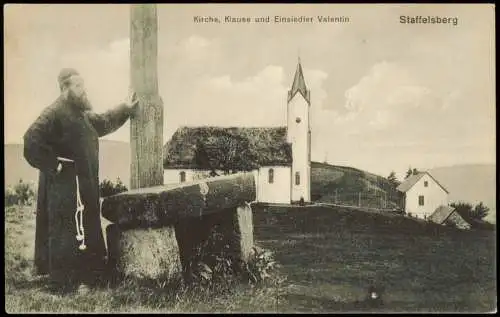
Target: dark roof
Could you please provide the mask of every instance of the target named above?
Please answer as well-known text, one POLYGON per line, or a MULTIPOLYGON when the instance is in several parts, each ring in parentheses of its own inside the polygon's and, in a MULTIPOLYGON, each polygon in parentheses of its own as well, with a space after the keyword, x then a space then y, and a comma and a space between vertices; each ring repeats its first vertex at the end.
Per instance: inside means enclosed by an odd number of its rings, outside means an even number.
POLYGON ((455 210, 455 209, 449 206, 441 205, 433 212, 429 218, 432 221, 436 223, 441 224, 445 222, 455 210))
POLYGON ((426 174, 430 177, 447 193, 449 193, 447 189, 443 186, 428 172, 419 172, 418 174, 408 177, 405 181, 400 184, 397 188, 400 192, 406 192, 411 188, 426 174))
POLYGON ((294 97, 297 92, 300 92, 305 99, 306 99, 308 103, 310 103, 309 92, 305 83, 305 81, 303 73, 301 64, 299 59, 292 86, 291 90, 289 91, 288 98, 288 102, 294 97))
POLYGON ((449 206, 443 206, 438 207, 428 219, 438 224, 445 224, 449 221, 459 228, 464 229, 470 228, 472 224, 470 224, 461 217, 456 210, 456 209, 449 206))
POLYGON ((221 146, 226 150, 233 150, 239 162, 246 164, 250 162, 258 166, 268 166, 272 165, 287 166, 291 164, 292 160, 291 144, 287 142, 287 127, 253 127, 249 128, 241 127, 220 127, 203 126, 199 127, 182 127, 178 129, 164 146, 164 168, 169 169, 187 168, 192 169, 219 169, 221 146))

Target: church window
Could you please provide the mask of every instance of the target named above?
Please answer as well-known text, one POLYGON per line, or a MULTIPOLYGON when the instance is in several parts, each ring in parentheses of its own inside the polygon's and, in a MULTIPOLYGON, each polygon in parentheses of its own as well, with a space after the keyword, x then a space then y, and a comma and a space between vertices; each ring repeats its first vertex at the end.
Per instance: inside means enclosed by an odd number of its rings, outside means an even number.
POLYGON ((295 185, 300 185, 300 174, 301 173, 297 172, 295 174, 295 185))
POLYGON ((271 167, 271 169, 269 169, 268 174, 268 183, 274 183, 274 171, 271 167))
POLYGON ((180 181, 181 183, 186 181, 186 173, 185 171, 181 171, 180 174, 180 181))

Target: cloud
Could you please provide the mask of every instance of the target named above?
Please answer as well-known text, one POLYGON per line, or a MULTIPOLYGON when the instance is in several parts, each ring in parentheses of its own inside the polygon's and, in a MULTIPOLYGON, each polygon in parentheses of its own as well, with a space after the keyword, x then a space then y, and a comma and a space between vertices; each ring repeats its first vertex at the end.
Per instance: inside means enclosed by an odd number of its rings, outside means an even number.
POLYGON ((366 75, 355 85, 345 92, 346 102, 343 108, 349 111, 357 111, 364 110, 369 111, 383 109, 395 109, 403 104, 412 107, 419 107, 423 101, 431 92, 429 88, 419 85, 406 70, 395 62, 381 62, 373 66, 367 75, 366 75))
POLYGON ((269 65, 254 75, 240 80, 235 80, 229 75, 202 78, 192 94, 189 104, 193 111, 186 114, 185 124, 200 125, 245 126, 272 126, 283 125, 286 112, 286 88, 283 84, 283 69, 277 66, 269 65))
POLYGON ((193 34, 187 38, 182 41, 179 45, 178 49, 178 53, 182 54, 183 58, 188 59, 192 62, 195 62, 203 59, 207 57, 207 52, 213 49, 212 42, 206 38, 195 34, 193 34))

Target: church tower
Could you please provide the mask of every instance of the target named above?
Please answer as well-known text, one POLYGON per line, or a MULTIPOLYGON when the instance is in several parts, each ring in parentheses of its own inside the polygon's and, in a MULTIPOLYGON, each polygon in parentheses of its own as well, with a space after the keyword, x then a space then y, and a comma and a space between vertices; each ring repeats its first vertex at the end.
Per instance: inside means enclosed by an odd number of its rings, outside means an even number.
POLYGON ((291 198, 292 202, 303 200, 308 203, 311 199, 310 195, 311 183, 311 142, 310 119, 310 92, 307 88, 304 77, 300 60, 299 58, 292 86, 288 92, 287 105, 287 141, 292 144, 292 157, 293 159, 291 173, 291 198))

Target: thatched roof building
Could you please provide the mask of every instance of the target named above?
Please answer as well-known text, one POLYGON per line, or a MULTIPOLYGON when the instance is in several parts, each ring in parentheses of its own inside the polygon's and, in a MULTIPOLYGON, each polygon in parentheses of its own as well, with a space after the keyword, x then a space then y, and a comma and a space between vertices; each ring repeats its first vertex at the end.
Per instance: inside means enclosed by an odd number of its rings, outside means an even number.
POLYGON ((248 170, 261 166, 289 166, 292 162, 292 155, 291 144, 287 142, 287 127, 253 127, 249 128, 235 127, 217 127, 204 126, 200 127, 182 127, 178 129, 164 147, 164 169, 222 169, 231 163, 231 169, 248 170))

